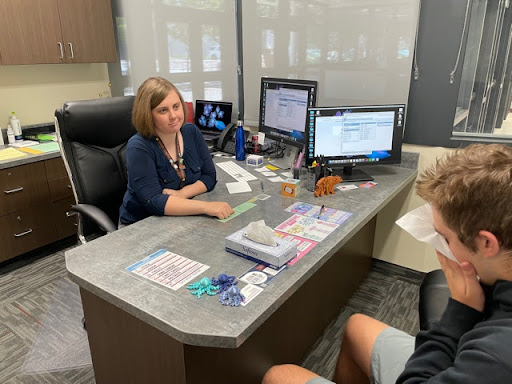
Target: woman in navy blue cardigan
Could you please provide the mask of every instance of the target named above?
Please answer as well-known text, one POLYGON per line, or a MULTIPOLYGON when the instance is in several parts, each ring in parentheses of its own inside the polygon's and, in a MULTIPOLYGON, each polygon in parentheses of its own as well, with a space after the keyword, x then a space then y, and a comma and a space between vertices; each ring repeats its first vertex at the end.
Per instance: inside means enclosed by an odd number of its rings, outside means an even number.
POLYGON ((128 172, 128 185, 120 211, 120 224, 130 224, 152 215, 162 216, 167 215, 177 216, 205 214, 223 219, 235 212, 226 202, 213 202, 190 200, 195 196, 213 190, 216 184, 216 170, 207 146, 198 128, 193 124, 185 124, 187 111, 183 98, 175 86, 164 78, 153 77, 148 79, 139 87, 132 112, 132 122, 138 132, 127 142, 126 161, 128 172))

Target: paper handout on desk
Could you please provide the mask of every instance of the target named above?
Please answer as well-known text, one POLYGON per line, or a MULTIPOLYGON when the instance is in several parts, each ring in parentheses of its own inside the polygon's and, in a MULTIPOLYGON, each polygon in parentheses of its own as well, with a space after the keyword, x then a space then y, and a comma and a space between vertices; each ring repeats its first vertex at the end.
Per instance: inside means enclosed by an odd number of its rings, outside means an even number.
POLYGON ((8 160, 17 158, 21 157, 25 157, 28 155, 23 153, 22 153, 17 150, 13 148, 6 148, 8 149, 4 149, 0 150, 0 161, 8 160))
POLYGON ((126 270, 134 273, 140 276, 172 289, 176 290, 182 287, 196 277, 204 273, 210 267, 208 266, 166 250, 162 249, 126 268, 126 270))
POLYGON ((238 182, 226 183, 226 186, 230 194, 240 193, 247 192, 251 192, 252 190, 248 183, 245 181, 240 181, 238 182))

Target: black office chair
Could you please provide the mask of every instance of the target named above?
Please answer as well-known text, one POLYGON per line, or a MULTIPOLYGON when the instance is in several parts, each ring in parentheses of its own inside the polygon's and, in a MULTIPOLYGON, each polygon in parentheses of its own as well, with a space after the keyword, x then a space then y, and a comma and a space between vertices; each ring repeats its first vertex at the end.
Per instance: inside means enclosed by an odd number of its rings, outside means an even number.
POLYGON ((443 271, 439 269, 430 272, 426 274, 420 287, 419 300, 419 314, 420 330, 428 330, 435 321, 439 320, 443 312, 447 305, 450 293, 446 279, 443 271))
POLYGON ((111 98, 68 102, 55 111, 57 136, 59 140, 62 156, 72 184, 75 197, 77 204, 71 209, 79 213, 78 237, 82 243, 86 243, 86 236, 96 233, 100 230, 107 233, 117 230, 120 206, 127 187, 127 176, 125 152, 127 141, 136 131, 131 122, 131 114, 133 106, 134 97, 115 97, 111 98))

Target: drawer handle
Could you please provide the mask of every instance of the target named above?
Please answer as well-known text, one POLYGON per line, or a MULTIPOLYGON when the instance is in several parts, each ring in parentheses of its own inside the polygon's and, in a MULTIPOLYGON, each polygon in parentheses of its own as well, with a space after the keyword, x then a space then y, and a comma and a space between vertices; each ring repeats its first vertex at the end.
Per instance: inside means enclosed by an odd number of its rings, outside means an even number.
POLYGON ((67 211, 66 214, 67 217, 71 217, 76 215, 77 213, 78 212, 73 212, 67 211))
POLYGON ((30 234, 32 231, 32 229, 30 229, 26 231, 21 233, 15 234, 13 235, 16 237, 21 237, 25 235, 30 234))
POLYGON ((11 190, 4 190, 4 193, 7 194, 18 192, 23 190, 25 188, 21 187, 16 188, 11 190))

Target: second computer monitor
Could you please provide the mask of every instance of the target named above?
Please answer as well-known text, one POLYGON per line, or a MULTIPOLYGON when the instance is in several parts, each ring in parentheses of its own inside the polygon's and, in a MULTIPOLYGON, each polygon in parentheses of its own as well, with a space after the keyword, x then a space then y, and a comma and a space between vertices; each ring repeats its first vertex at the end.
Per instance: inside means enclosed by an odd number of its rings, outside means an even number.
POLYGON ((400 164, 405 108, 404 104, 391 105, 344 107, 321 107, 308 109, 308 138, 307 161, 310 165, 315 159, 321 158, 334 173, 339 173, 345 181, 354 181, 373 180, 370 176, 353 167, 364 165, 387 164, 400 164))
POLYGON ((260 97, 260 110, 259 131, 265 133, 267 137, 275 141, 285 144, 287 147, 284 151, 284 158, 279 166, 282 168, 289 168, 290 162, 296 156, 297 150, 302 150, 306 142, 306 126, 307 108, 316 106, 316 99, 318 82, 310 80, 284 79, 263 77, 261 80, 260 97))

